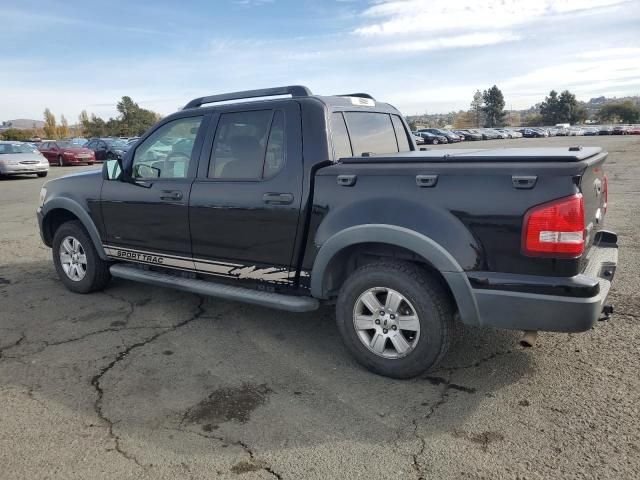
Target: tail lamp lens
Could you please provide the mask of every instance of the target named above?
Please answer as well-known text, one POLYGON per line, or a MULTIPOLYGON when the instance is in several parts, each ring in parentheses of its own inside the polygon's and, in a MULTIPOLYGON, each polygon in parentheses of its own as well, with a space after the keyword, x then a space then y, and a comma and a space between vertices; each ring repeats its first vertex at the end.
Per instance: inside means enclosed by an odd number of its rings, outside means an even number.
POLYGON ((572 196, 563 198, 534 207, 527 212, 524 219, 523 240, 523 252, 527 255, 534 256, 565 257, 578 257, 584 252, 585 242, 584 206, 582 194, 576 194, 572 196))

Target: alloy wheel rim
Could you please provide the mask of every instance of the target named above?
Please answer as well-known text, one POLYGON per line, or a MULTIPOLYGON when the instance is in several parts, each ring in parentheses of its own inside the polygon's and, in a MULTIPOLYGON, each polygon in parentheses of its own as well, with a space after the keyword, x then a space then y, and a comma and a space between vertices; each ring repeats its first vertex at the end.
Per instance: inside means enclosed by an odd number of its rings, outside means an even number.
POLYGON ((375 287, 367 290, 358 297, 353 310, 353 322, 355 330, 359 339, 366 348, 376 355, 386 359, 398 359, 406 356, 415 349, 420 338, 420 323, 416 310, 408 299, 403 295, 395 290, 385 287, 375 287))
POLYGON ((82 245, 75 237, 68 236, 63 239, 60 245, 59 254, 61 265, 67 277, 73 281, 80 281, 86 276, 87 266, 87 260, 85 251, 82 245))

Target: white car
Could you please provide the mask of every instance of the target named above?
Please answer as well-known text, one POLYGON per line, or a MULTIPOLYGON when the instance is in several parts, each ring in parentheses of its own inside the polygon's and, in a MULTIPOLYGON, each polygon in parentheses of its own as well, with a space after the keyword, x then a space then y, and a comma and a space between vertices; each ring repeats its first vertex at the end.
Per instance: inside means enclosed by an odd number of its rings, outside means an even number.
POLYGON ((577 127, 570 127, 568 130, 567 136, 583 136, 585 133, 584 129, 577 127))
POLYGON ((35 174, 39 177, 46 177, 49 170, 49 161, 34 147, 26 143, 10 141, 0 141, 0 176, 10 175, 35 174))

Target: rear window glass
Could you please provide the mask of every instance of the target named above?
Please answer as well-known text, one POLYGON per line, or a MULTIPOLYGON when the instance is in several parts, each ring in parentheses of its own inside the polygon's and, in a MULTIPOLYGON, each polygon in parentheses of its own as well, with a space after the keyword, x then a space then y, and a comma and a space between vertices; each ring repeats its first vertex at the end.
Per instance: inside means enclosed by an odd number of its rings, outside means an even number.
POLYGON ((389 114, 369 112, 345 112, 345 117, 348 127, 354 156, 360 156, 364 153, 382 154, 389 153, 398 153, 398 147, 394 130, 389 114))
POLYGON ((402 121, 398 115, 392 115, 391 117, 394 128, 396 134, 399 151, 402 152, 410 151, 410 146, 406 130, 402 121))
POLYGON ((353 156, 346 126, 342 113, 337 112, 332 114, 332 134, 335 157, 337 159, 349 157, 353 156))

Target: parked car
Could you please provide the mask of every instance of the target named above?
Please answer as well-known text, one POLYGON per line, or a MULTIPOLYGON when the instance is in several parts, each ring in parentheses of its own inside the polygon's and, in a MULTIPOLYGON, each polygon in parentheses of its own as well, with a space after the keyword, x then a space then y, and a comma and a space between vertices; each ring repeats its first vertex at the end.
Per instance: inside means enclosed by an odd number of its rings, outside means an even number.
POLYGON ((595 136, 599 135, 599 128, 595 127, 584 127, 583 129, 585 137, 586 136, 595 136))
POLYGON ((627 126, 615 126, 612 131, 612 134, 617 135, 627 135, 629 127, 627 126))
POLYGON ((134 144, 140 137, 132 137, 127 140, 127 144, 130 146, 134 144))
POLYGON ((493 129, 498 132, 502 135, 503 135, 503 138, 511 139, 514 138, 513 133, 513 132, 507 129, 501 128, 500 128, 493 129))
POLYGON ((93 151, 95 155, 95 160, 101 162, 107 160, 122 158, 131 145, 120 139, 108 138, 96 138, 89 140, 85 147, 93 151))
POLYGON ((495 134, 495 136, 496 134, 498 139, 508 139, 509 137, 508 133, 501 131, 495 128, 486 128, 485 130, 495 134))
POLYGON ((640 135, 640 126, 632 126, 631 128, 630 126, 627 132, 627 133, 631 135, 640 135))
POLYGON ((567 130, 567 136, 582 136, 585 134, 584 129, 575 126, 568 129, 567 130))
POLYGON ((445 137, 448 141, 444 143, 454 143, 462 141, 460 137, 454 133, 448 130, 433 128, 428 128, 424 129, 421 129, 417 132, 427 132, 441 137, 445 137))
POLYGON ((599 135, 609 135, 613 134, 613 127, 609 126, 600 126, 599 129, 599 135))
POLYGON ((617 267, 617 234, 601 229, 607 205, 606 154, 601 148, 453 149, 417 150, 402 115, 395 108, 363 94, 349 96, 313 96, 306 87, 294 86, 197 98, 153 127, 125 157, 105 162, 102 170, 51 180, 43 188, 37 214, 42 239, 52 250, 53 262, 61 282, 72 292, 86 293, 103 290, 112 276, 265 307, 301 312, 317 310, 321 304, 335 305, 337 328, 347 349, 361 364, 379 374, 397 378, 413 377, 438 364, 456 333, 455 322, 528 331, 579 332, 589 330, 602 312, 617 267), (146 156, 163 139, 176 137, 195 147, 179 156, 146 156))
POLYGON ((425 141, 423 137, 413 132, 412 131, 412 136, 414 140, 417 145, 424 145, 425 143, 425 141))
POLYGON ((498 132, 488 128, 482 128, 484 129, 479 129, 480 133, 483 135, 483 139, 486 140, 499 139, 504 137, 498 132))
POLYGON ((38 148, 50 164, 61 166, 84 164, 91 165, 95 163, 95 157, 93 151, 68 141, 57 141, 46 141, 41 143, 38 148))
POLYGON ((521 130, 521 132, 525 138, 542 138, 549 135, 547 134, 541 130, 536 129, 532 128, 525 128, 521 130))
POLYGON ((478 132, 466 129, 464 130, 454 130, 454 133, 464 138, 465 140, 470 141, 475 141, 482 140, 483 138, 482 134, 478 132))
POLYGON ((49 169, 49 165, 45 157, 35 148, 31 145, 25 143, 13 141, 0 141, 0 176, 4 176, 28 174, 34 174, 40 177, 46 177, 49 169))
POLYGON ((440 144, 448 144, 448 138, 442 135, 436 135, 432 133, 425 131, 418 131, 414 134, 421 136, 423 139, 424 144, 431 144, 435 145, 440 144))

